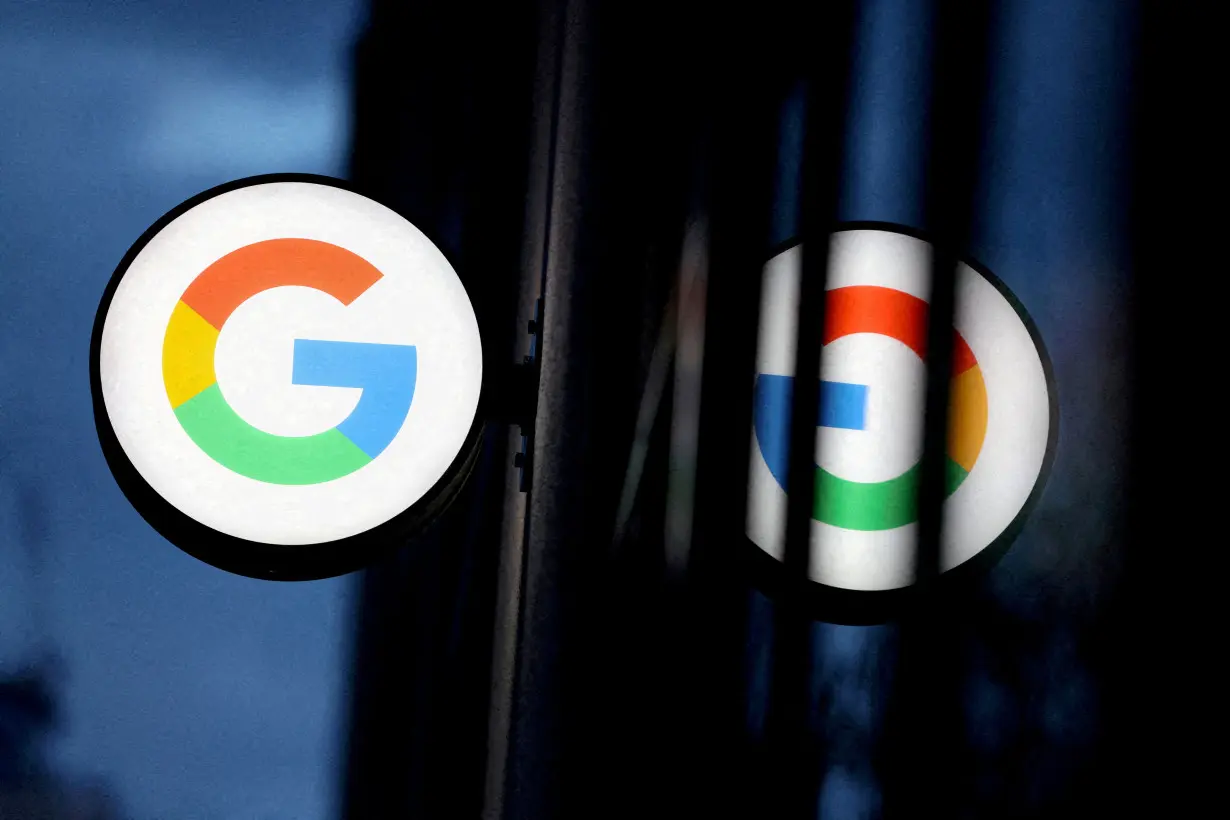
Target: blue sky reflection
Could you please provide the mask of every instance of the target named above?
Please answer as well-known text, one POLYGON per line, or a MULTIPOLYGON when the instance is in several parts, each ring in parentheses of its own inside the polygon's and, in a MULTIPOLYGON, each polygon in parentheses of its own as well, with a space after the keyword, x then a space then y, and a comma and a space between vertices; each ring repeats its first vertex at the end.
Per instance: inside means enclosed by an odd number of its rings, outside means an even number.
POLYGON ((308 584, 276 585, 229 576, 180 553, 155 534, 128 505, 107 472, 92 426, 87 371, 89 335, 98 297, 126 248, 162 213, 203 189, 239 177, 281 170, 341 175, 348 150, 348 52, 361 20, 357 1, 247 4, 246 2, 0 3, 0 107, 7 115, 0 142, 0 399, 0 670, 21 662, 40 637, 30 617, 38 598, 46 611, 43 627, 65 656, 67 726, 53 753, 67 772, 110 779, 134 818, 245 818, 313 820, 331 815, 339 770, 352 581, 343 579, 308 584), (20 543, 18 497, 39 489, 47 525, 20 543), (42 569, 30 569, 30 546, 42 569))

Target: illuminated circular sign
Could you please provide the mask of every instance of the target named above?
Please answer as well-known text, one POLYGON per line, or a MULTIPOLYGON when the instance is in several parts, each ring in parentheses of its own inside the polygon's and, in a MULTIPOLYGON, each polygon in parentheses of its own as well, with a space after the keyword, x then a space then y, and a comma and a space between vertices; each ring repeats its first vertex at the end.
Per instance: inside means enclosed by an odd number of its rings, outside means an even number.
POLYGON ((279 175, 238 181, 204 193, 166 215, 132 247, 107 288, 96 322, 91 360, 96 422, 108 464, 135 507, 169 540, 212 565, 257 578, 320 578, 356 569, 370 560, 373 550, 419 530, 452 501, 473 464, 481 425, 478 408, 482 377, 482 351, 477 321, 466 290, 446 257, 423 233, 394 212, 329 178, 279 175))
MULTIPOLYGON (((861 222, 834 233, 831 239, 817 423, 815 493, 812 509, 810 578, 802 588, 829 620, 880 620, 913 584, 917 521, 918 468, 921 455, 931 247, 922 236, 896 226, 861 222)), ((1057 406, 1048 357, 1032 322, 1006 286, 982 267, 965 261, 957 269, 941 568, 951 578, 996 560, 1009 545, 1046 481, 1057 433, 1057 406)), ((776 253, 764 268, 747 531, 773 583, 800 586, 798 579, 782 579, 790 407, 795 351, 794 343, 802 245, 796 243, 776 253)))

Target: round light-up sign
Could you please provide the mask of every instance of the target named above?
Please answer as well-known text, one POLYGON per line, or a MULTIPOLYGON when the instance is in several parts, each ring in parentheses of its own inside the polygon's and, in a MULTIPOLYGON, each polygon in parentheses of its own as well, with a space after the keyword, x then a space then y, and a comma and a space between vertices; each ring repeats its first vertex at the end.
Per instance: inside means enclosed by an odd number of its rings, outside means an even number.
POLYGON ((393 211, 326 177, 278 175, 243 180, 205 192, 163 217, 129 251, 106 290, 96 321, 91 361, 96 423, 111 471, 139 512, 169 540, 204 561, 247 576, 294 579, 321 578, 356 569, 371 559, 373 550, 419 531, 452 501, 474 463, 481 423, 477 414, 483 373, 479 327, 466 290, 446 257, 423 233, 393 211))
MULTIPOLYGON (((802 245, 796 243, 777 252, 764 268, 747 532, 772 582, 801 587, 827 619, 863 622, 883 619, 913 584, 917 533, 918 468, 921 455, 931 249, 924 237, 897 226, 861 222, 832 234, 825 301, 809 580, 782 579, 789 428, 802 245)), ((1006 286, 981 266, 965 261, 956 270, 955 312, 941 568, 948 578, 958 578, 997 559, 1008 546, 1043 487, 1055 445, 1058 419, 1054 383, 1043 344, 1027 314, 1006 286)))

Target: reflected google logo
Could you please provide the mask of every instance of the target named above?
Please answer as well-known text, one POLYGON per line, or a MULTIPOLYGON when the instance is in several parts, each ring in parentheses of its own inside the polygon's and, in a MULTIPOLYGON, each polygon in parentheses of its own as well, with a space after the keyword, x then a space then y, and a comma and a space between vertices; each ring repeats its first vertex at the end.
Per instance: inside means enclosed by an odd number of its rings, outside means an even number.
MULTIPOLYGON (((917 504, 926 375, 931 249, 926 239, 907 228, 881 223, 851 223, 830 234, 822 344, 820 395, 815 442, 815 492, 811 502, 810 592, 824 616, 864 622, 897 592, 913 586, 918 525, 917 504)), ((1044 345, 1026 311, 1007 286, 982 266, 963 260, 954 271, 953 351, 940 564, 944 573, 966 566, 961 578, 993 562, 1012 541, 1044 486, 1054 451, 1058 421, 1057 401, 1044 345)), ((795 242, 772 255, 764 269, 755 384, 747 531, 770 583, 781 574, 787 501, 787 467, 802 243, 795 242)))
MULTIPOLYGON (((877 482, 849 481, 817 466, 813 520, 850 530, 873 531, 893 529, 917 520, 918 462, 897 477, 877 482)), ((924 362, 928 306, 924 300, 903 291, 877 286, 847 286, 830 291, 827 296, 823 343, 825 347, 845 337, 863 333, 880 335, 901 343, 924 362)), ((956 491, 972 470, 986 437, 988 409, 986 384, 976 357, 961 333, 954 330, 954 355, 950 390, 951 404, 946 466, 947 496, 956 491)), ((789 416, 793 378, 761 373, 756 383, 756 437, 767 466, 784 491, 788 465, 788 426, 776 422, 789 416)), ((868 385, 822 380, 818 427, 867 431, 868 385)))

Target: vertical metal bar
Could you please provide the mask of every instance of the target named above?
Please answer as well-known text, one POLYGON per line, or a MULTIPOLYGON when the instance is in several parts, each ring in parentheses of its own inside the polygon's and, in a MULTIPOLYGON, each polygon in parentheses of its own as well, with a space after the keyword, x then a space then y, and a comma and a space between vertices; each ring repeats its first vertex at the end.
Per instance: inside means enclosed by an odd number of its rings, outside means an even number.
POLYGON ((1222 787, 1221 758, 1193 739, 1193 727, 1202 726, 1217 739, 1222 694, 1219 653, 1209 649, 1222 641, 1223 557, 1209 546, 1220 540, 1205 522, 1222 501, 1212 496, 1221 483, 1183 480, 1203 473, 1214 450, 1212 428, 1179 433, 1196 448, 1175 447, 1176 376, 1196 350, 1215 355, 1225 344, 1214 337, 1222 323, 1208 310, 1221 302, 1199 296, 1224 267, 1217 244, 1206 241, 1225 232, 1222 209, 1209 206, 1208 189, 1222 154, 1221 130, 1202 120, 1218 116, 1206 103, 1211 75, 1193 4, 1145 0, 1137 4, 1137 51, 1132 91, 1130 190, 1127 222, 1132 278, 1132 395, 1126 540, 1120 580, 1113 605, 1113 629, 1103 649, 1109 659, 1102 703, 1103 727, 1098 795, 1109 812, 1190 817, 1215 801, 1222 787), (1165 660, 1149 662, 1150 647, 1165 646, 1165 660))
POLYGON ((630 524, 634 513, 646 492, 642 487, 652 443, 656 440, 653 433, 660 426, 675 350, 679 301, 685 284, 683 278, 679 277, 675 290, 664 312, 648 369, 636 422, 633 446, 630 453, 617 515, 613 543, 618 549, 630 536, 630 524))
POLYGON ((505 815, 538 819, 593 814, 593 794, 604 793, 602 812, 631 811, 654 793, 649 785, 670 770, 664 754, 673 719, 657 697, 663 635, 674 629, 661 594, 659 536, 665 461, 662 447, 652 447, 626 549, 608 550, 635 424, 638 393, 643 386, 683 224, 681 152, 692 109, 691 101, 678 95, 678 77, 693 43, 671 37, 680 20, 678 7, 664 10, 647 3, 599 5, 577 2, 562 6, 562 60, 543 303, 541 377, 525 550, 522 613, 505 815), (647 735, 664 739, 646 748, 647 735))
MULTIPOLYGON (((814 29, 807 27, 808 41, 795 46, 808 56, 802 68, 807 90, 807 102, 800 203, 802 246, 790 434, 791 445, 787 484, 788 496, 783 562, 788 572, 806 584, 810 578, 816 463, 817 420, 820 399, 819 380, 830 235, 837 213, 844 149, 854 26, 854 3, 843 0, 826 5, 825 25, 814 43, 814 29)), ((816 816, 821 749, 811 719, 811 618, 785 600, 776 603, 772 685, 768 724, 776 768, 783 780, 775 791, 776 815, 783 818, 816 816)))
POLYGON ((945 469, 954 313, 954 280, 957 264, 971 237, 984 122, 984 100, 990 67, 988 41, 993 22, 991 4, 935 0, 933 7, 932 48, 933 60, 928 152, 925 174, 924 221, 933 242, 926 356, 927 379, 923 419, 923 445, 918 493, 918 533, 915 560, 915 584, 919 605, 902 621, 894 704, 890 708, 887 743, 889 758, 884 787, 885 817, 956 816, 963 767, 956 763, 962 750, 958 639, 943 601, 934 594, 934 584, 942 570, 943 503, 947 495, 945 469))
POLYGON ((565 723, 569 698, 562 681, 568 673, 561 655, 567 641, 568 602, 578 557, 572 549, 584 534, 582 485, 587 403, 577 370, 583 358, 575 330, 584 310, 581 248, 588 167, 585 161, 590 85, 589 10, 582 0, 543 0, 542 14, 560 19, 558 80, 556 95, 543 294, 541 364, 531 486, 529 492, 517 668, 510 745, 515 751, 508 760, 503 815, 508 820, 544 820, 563 816, 571 787, 565 723))
MULTIPOLYGON (((524 576, 527 494, 522 492, 518 468, 509 460, 506 465, 507 477, 497 583, 492 658, 487 767, 483 820, 500 820, 504 816, 505 790, 513 722, 518 640, 524 576)), ((535 303, 541 298, 551 215, 551 192, 560 74, 560 18, 558 4, 538 4, 536 63, 532 101, 532 126, 520 290, 517 317, 519 321, 533 315, 535 303)), ((530 354, 531 334, 520 334, 511 359, 514 365, 530 354)), ((508 452, 518 452, 523 431, 513 426, 508 431, 508 452)))
POLYGON ((991 22, 990 3, 963 4, 948 0, 936 0, 933 36, 934 62, 930 112, 931 123, 926 174, 924 216, 932 241, 932 250, 927 349, 927 380, 919 493, 919 531, 915 575, 920 590, 927 587, 941 572, 941 540, 943 501, 946 496, 945 468, 953 342, 954 278, 960 256, 969 251, 984 123, 984 102, 989 67, 988 39, 991 22))
MULTIPOLYGON (((705 286, 710 238, 707 227, 707 186, 711 155, 699 122, 693 122, 691 149, 692 169, 687 213, 675 276, 677 291, 673 301, 672 346, 675 379, 673 395, 669 396, 671 416, 666 443, 667 454, 661 548, 664 574, 658 629, 659 655, 654 658, 657 702, 652 727, 662 727, 653 744, 658 747, 655 786, 660 797, 657 809, 664 815, 687 815, 706 812, 706 802, 716 791, 706 786, 707 758, 717 726, 726 726, 720 715, 697 706, 698 694, 728 687, 731 679, 715 680, 710 658, 698 648, 706 643, 703 630, 721 626, 711 621, 701 626, 695 619, 692 566, 692 526, 698 514, 705 514, 694 505, 701 399, 705 320, 705 286)), ((700 58, 692 69, 704 75, 710 67, 700 58)))
POLYGON ((699 426, 702 363, 705 339, 705 314, 709 237, 706 215, 694 211, 685 234, 680 262, 675 326, 675 381, 670 446, 669 476, 664 544, 664 555, 668 577, 673 580, 685 578, 690 554, 693 522, 695 514, 694 497, 699 426))
POLYGON ((698 27, 706 49, 702 63, 709 75, 698 88, 704 95, 703 143, 709 160, 702 186, 709 227, 709 260, 696 467, 695 509, 689 565, 688 627, 692 698, 686 706, 694 733, 693 754, 682 761, 681 775, 693 797, 692 816, 760 816, 767 792, 762 770, 747 736, 745 666, 749 582, 736 556, 746 546, 748 481, 761 272, 768 248, 779 99, 787 87, 780 43, 783 4, 771 1, 749 17, 741 8, 717 5, 698 27), (740 43, 741 60, 731 60, 725 49, 732 40, 740 43))

